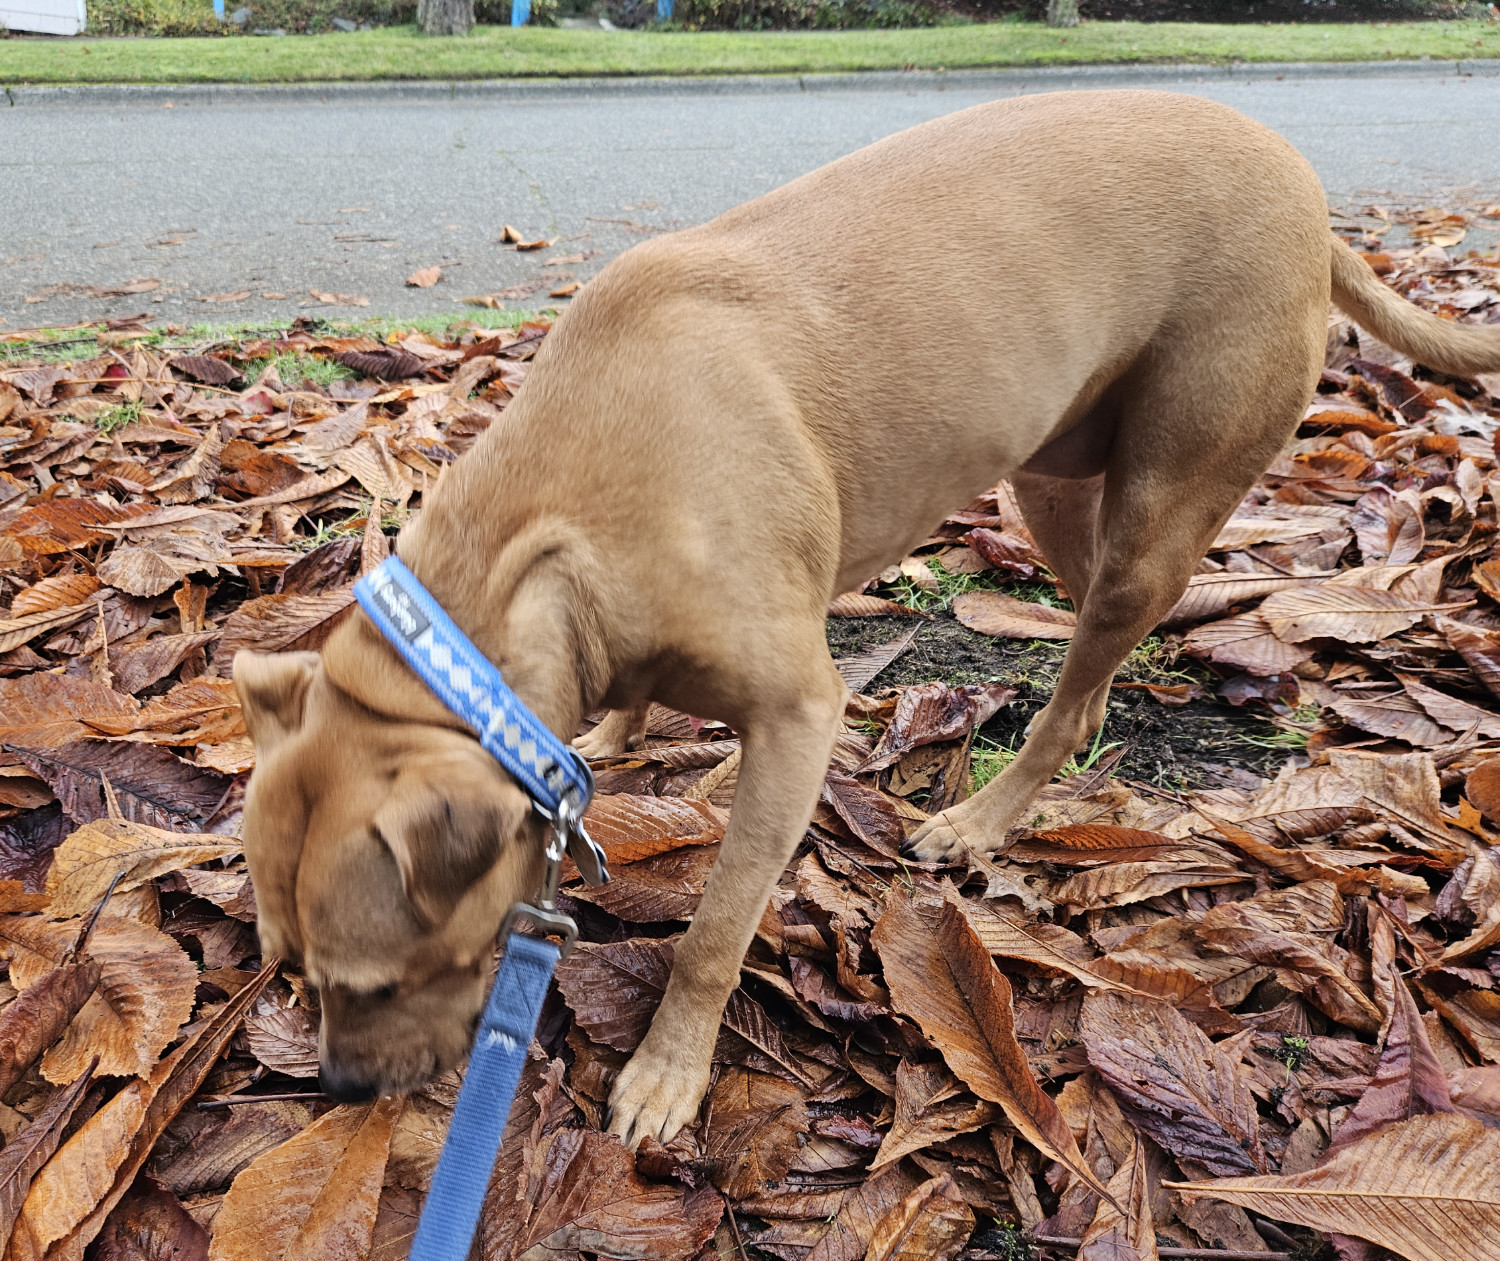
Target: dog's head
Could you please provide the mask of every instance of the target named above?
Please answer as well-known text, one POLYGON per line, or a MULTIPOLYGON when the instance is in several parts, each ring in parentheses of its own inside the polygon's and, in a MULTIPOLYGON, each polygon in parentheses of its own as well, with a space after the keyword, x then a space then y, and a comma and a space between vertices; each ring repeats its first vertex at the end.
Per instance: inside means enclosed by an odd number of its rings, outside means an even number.
MULTIPOLYGON (((300 962, 321 1001, 320 1067, 324 1090, 345 1101, 407 1091, 460 1061, 469 1048, 490 973, 494 933, 507 907, 534 894, 542 871, 543 841, 527 797, 470 734, 441 723, 440 713, 415 704, 415 720, 378 712, 332 681, 316 653, 263 654, 240 652, 233 673, 258 758, 245 806, 244 839, 258 902, 263 953, 300 962)), ((360 688, 368 701, 384 692, 360 688)))

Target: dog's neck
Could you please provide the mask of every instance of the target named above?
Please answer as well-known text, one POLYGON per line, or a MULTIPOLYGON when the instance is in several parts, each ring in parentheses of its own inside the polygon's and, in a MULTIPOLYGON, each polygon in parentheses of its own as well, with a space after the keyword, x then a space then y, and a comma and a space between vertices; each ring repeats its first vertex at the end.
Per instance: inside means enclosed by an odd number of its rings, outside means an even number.
MULTIPOLYGON (((575 529, 555 521, 533 521, 487 559, 476 555, 470 539, 445 539, 444 515, 429 514, 399 540, 399 553, 420 581, 482 653, 499 667, 506 682, 528 708, 565 741, 570 739, 584 713, 593 708, 606 685, 608 670, 598 639, 591 548, 575 529)), ((322 653, 329 680, 368 708, 396 719, 466 729, 407 665, 359 609, 330 638, 322 653)))

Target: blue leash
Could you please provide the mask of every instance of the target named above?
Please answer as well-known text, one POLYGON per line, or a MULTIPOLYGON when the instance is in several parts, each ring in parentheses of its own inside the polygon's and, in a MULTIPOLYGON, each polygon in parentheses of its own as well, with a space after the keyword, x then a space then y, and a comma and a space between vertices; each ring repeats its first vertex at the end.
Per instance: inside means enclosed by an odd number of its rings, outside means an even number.
POLYGON ((537 906, 518 904, 510 909, 499 933, 506 947, 481 1020, 446 1139, 410 1251, 410 1261, 464 1261, 469 1252, 492 1171, 527 1054, 556 965, 577 938, 577 926, 554 905, 563 854, 571 854, 588 884, 608 881, 604 852, 584 832, 581 820, 593 794, 593 778, 584 758, 547 728, 505 684, 499 671, 473 644, 397 557, 392 556, 355 584, 354 595, 364 611, 412 669, 450 709, 479 735, 481 744, 530 795, 534 808, 552 823, 544 882, 537 906), (563 939, 561 946, 520 931, 526 923, 563 939))

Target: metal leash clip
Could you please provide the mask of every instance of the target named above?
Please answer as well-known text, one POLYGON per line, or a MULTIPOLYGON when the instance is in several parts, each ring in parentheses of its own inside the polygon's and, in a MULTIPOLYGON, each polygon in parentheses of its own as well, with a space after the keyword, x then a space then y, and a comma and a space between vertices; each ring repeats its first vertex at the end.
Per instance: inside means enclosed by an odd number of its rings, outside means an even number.
POLYGON ((585 762, 579 758, 585 772, 587 789, 584 793, 564 797, 551 819, 543 883, 537 905, 518 903, 510 908, 501 926, 500 937, 505 941, 523 923, 529 923, 546 936, 562 936, 561 957, 568 954, 578 937, 578 927, 571 917, 558 910, 555 901, 564 856, 571 856, 586 882, 591 885, 607 884, 609 877, 605 853, 588 835, 582 824, 582 816, 592 796, 592 777, 585 762))
POLYGON ((500 929, 499 938, 505 942, 524 924, 530 924, 545 936, 561 936, 560 957, 566 957, 577 940, 579 930, 574 920, 556 907, 555 898, 560 876, 562 861, 567 852, 567 837, 565 827, 560 821, 554 825, 545 854, 547 862, 541 892, 536 906, 526 903, 516 903, 508 911, 500 929))

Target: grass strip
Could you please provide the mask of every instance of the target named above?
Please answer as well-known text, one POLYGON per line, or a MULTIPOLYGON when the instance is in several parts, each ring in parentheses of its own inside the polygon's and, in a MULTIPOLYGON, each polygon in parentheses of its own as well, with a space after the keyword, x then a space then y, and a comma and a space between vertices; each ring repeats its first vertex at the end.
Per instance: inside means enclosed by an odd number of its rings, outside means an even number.
POLYGON ((604 31, 538 28, 479 27, 468 37, 424 37, 413 27, 289 37, 0 39, 0 85, 118 83, 268 83, 552 77, 836 72, 900 68, 942 69, 1142 63, 1337 62, 1428 58, 1439 62, 1500 57, 1500 21, 1471 20, 1415 23, 1226 25, 1173 23, 1090 22, 1068 31, 1020 22, 877 30, 747 32, 604 31))

